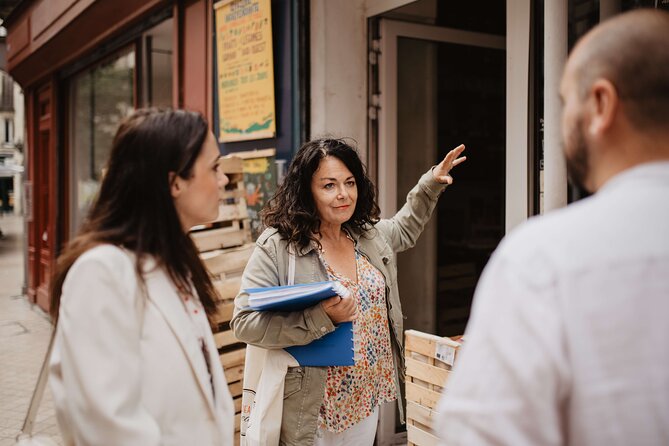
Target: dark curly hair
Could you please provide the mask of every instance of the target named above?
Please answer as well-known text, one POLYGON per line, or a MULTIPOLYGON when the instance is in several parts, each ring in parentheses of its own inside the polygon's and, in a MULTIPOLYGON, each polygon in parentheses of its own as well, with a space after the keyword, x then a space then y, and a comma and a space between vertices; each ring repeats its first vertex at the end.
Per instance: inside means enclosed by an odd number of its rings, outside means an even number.
POLYGON ((379 221, 380 210, 376 201, 376 188, 366 174, 366 170, 358 154, 357 150, 342 139, 321 138, 310 141, 302 145, 291 163, 282 184, 262 212, 263 225, 277 229, 282 237, 290 244, 301 249, 307 247, 312 241, 321 246, 316 236, 319 232, 321 222, 316 210, 311 191, 312 176, 319 167, 321 160, 329 156, 335 157, 345 164, 355 177, 358 193, 357 203, 352 218, 345 224, 350 228, 361 231, 370 227, 379 221))

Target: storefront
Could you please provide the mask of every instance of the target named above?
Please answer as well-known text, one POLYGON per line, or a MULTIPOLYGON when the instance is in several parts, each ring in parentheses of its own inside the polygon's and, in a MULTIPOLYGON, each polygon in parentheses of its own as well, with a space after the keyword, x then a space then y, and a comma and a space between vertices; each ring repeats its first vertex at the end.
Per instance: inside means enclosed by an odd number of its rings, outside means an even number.
MULTIPOLYGON (((221 117, 229 54, 218 47, 217 10, 231 2, 207 0, 23 1, 7 20, 9 73, 20 83, 26 93, 27 133, 25 196, 28 207, 28 295, 43 308, 48 308, 47 282, 59 249, 77 230, 98 187, 103 166, 118 122, 131 110, 146 106, 170 106, 201 110, 210 121, 223 152, 275 148, 277 158, 288 161, 303 140, 325 134, 354 139, 371 175, 379 187, 379 200, 383 216, 393 215, 421 174, 459 143, 467 144, 469 160, 454 173, 457 184, 443 195, 435 215, 415 249, 398 255, 401 294, 407 318, 405 327, 446 336, 461 334, 468 319, 474 288, 490 255, 504 235, 531 216, 565 205, 583 193, 569 188, 560 145, 558 83, 569 49, 579 36, 606 17, 635 7, 669 8, 669 0, 519 0, 476 2, 449 0, 271 0, 273 99, 273 124, 258 120, 256 129, 273 128, 252 138, 222 137, 222 130, 237 128, 221 117)), ((377 443, 388 445, 403 441, 392 408, 382 414, 377 443)), ((239 16, 256 1, 237 0, 239 16)))
MULTIPOLYGON (((26 153, 27 253, 26 294, 43 309, 48 310, 48 284, 56 257, 66 242, 76 234, 98 189, 113 137, 120 121, 135 109, 142 107, 177 107, 200 111, 207 117, 215 133, 219 134, 218 115, 215 6, 213 0, 171 1, 162 0, 76 1, 55 2, 46 1, 22 1, 4 22, 8 30, 8 70, 25 91, 27 135, 26 153)), ((274 72, 276 123, 272 133, 233 142, 220 142, 223 153, 246 149, 275 148, 278 158, 289 159, 293 149, 305 138, 304 101, 299 73, 304 68, 299 56, 300 42, 305 40, 297 24, 306 9, 303 2, 296 0, 279 0, 271 3, 272 32, 270 44, 274 50, 274 72)))
MULTIPOLYGON (((438 0, 359 0, 344 2, 312 2, 311 25, 311 84, 312 132, 329 131, 355 137, 379 186, 380 206, 384 217, 394 214, 421 173, 457 144, 466 143, 469 160, 453 173, 457 184, 443 194, 434 217, 414 249, 398 255, 398 279, 405 315, 405 327, 443 336, 461 335, 468 320, 474 289, 484 266, 502 237, 529 217, 564 206, 585 194, 569 186, 561 147, 559 83, 568 52, 578 38, 602 20, 623 11, 641 7, 669 9, 668 0, 595 0, 466 2, 438 0)), ((377 439, 379 445, 403 444, 407 440, 392 408, 383 409, 377 439)))

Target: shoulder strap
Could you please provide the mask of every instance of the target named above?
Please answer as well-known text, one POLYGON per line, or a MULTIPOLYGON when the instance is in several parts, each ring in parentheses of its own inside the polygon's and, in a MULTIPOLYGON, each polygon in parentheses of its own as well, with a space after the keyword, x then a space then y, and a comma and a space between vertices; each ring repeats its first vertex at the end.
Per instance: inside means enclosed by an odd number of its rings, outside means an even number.
POLYGON ((53 347, 56 330, 56 326, 54 326, 52 332, 49 343, 42 365, 40 372, 29 406, 21 431, 17 439, 27 437, 29 438, 32 434, 34 424, 47 382, 49 373, 49 365, 51 353, 53 347))
MULTIPOLYGON (((51 334, 49 343, 38 378, 19 437, 28 437, 32 435, 33 427, 43 396, 48 379, 51 353, 53 349, 58 320, 51 331, 51 334)), ((141 276, 136 273, 137 281, 137 292, 141 294, 137 301, 140 323, 140 327, 143 327, 145 309, 148 297, 148 292, 141 276)))
POLYGON ((289 260, 288 269, 288 278, 287 285, 294 285, 295 275, 295 254, 292 245, 288 245, 289 260))

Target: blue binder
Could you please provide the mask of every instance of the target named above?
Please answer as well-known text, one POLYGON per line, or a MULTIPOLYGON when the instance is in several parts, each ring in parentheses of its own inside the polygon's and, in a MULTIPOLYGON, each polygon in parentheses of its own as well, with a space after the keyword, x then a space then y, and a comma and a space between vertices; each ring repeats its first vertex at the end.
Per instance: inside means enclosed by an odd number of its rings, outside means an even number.
MULTIPOLYGON (((246 289, 241 292, 248 295, 248 307, 257 311, 300 311, 312 306, 323 300, 338 295, 348 292, 339 282, 329 281, 316 283, 285 286, 246 289)), ((355 364, 354 355, 353 326, 352 322, 347 322, 338 325, 334 331, 306 345, 284 348, 303 366, 351 366, 355 364)))

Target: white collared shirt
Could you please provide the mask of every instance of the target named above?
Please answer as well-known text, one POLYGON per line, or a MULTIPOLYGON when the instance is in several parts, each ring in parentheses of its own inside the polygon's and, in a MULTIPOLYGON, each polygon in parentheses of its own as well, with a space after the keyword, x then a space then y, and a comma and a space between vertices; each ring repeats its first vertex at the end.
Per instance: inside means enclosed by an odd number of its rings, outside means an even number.
POLYGON ((669 161, 640 165, 614 177, 595 195, 541 218, 531 219, 503 241, 486 268, 477 289, 465 344, 440 404, 436 427, 446 445, 669 445, 669 161))

